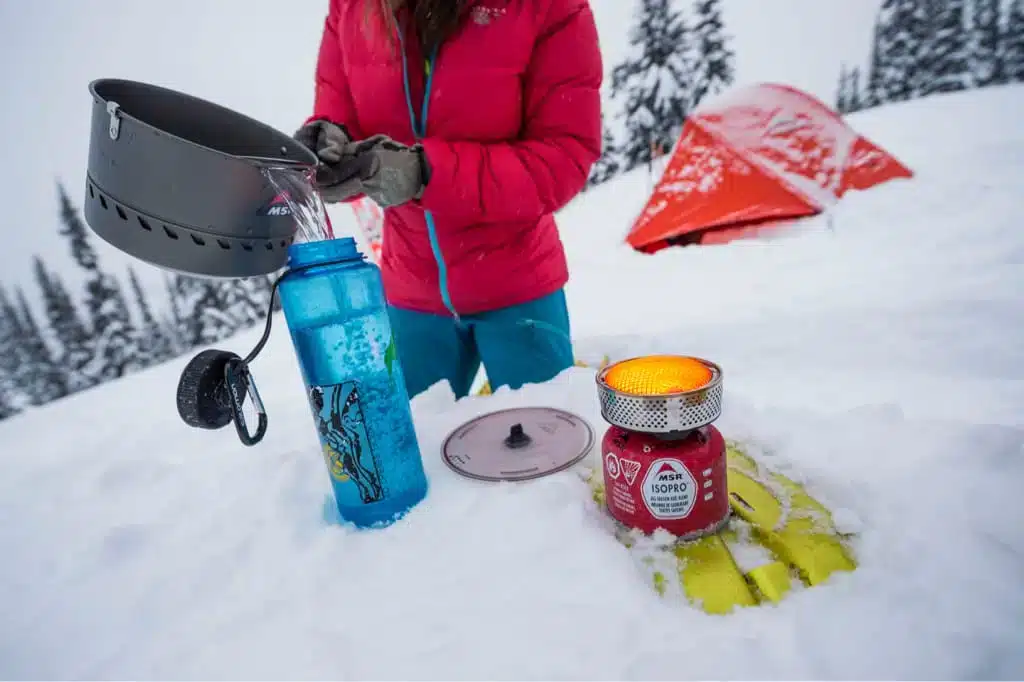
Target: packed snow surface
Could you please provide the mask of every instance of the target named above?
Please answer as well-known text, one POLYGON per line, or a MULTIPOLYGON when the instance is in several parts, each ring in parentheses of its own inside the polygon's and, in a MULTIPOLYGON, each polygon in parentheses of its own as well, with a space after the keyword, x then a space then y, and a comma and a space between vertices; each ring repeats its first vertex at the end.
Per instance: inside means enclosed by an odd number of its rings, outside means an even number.
MULTIPOLYGON (((775 453, 766 463, 802 481, 854 532, 860 568, 781 602, 719 618, 654 594, 625 551, 598 523, 587 488, 572 471, 520 485, 491 485, 458 478, 439 459, 440 442, 450 430, 477 413, 517 405, 552 405, 575 411, 602 429, 591 369, 572 369, 549 384, 457 402, 441 384, 414 401, 414 414, 431 487, 427 500, 388 530, 359 532, 330 523, 330 488, 287 334, 280 323, 254 370, 272 419, 263 444, 245 449, 230 428, 217 432, 190 430, 176 417, 173 389, 186 358, 1 423, 0 495, 0 675, 9 678, 395 679, 1020 678, 1024 673, 1024 501, 1024 273, 1019 191, 1024 178, 1024 88, 1007 88, 924 100, 856 116, 853 125, 916 170, 916 178, 848 197, 829 214, 778 240, 668 251, 650 257, 632 253, 620 242, 651 184, 642 171, 579 197, 561 216, 573 274, 570 296, 580 357, 623 357, 657 350, 704 355, 725 366, 726 408, 719 425, 728 437, 756 441, 775 453)), ((245 352, 259 333, 255 331, 222 346, 245 352)))

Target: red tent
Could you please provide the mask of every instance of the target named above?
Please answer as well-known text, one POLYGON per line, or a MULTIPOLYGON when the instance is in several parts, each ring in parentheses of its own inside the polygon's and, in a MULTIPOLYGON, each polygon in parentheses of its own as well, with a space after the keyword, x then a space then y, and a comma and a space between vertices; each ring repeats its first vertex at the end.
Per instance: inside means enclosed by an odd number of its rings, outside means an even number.
POLYGON ((850 190, 864 190, 891 179, 913 177, 910 169, 849 127, 838 114, 808 94, 785 85, 761 84, 732 90, 699 106, 688 118, 662 176, 626 239, 638 251, 651 253, 671 245, 722 243, 772 230, 795 219, 819 214, 850 190))

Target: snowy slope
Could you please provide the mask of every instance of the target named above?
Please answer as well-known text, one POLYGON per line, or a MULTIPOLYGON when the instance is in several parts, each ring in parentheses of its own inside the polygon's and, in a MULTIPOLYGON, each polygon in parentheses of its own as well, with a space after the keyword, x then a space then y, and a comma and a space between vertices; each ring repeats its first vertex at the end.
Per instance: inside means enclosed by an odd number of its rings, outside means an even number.
MULTIPOLYGON (((399 679, 1018 678, 1024 675, 1024 531, 1019 487, 1024 477, 1024 272, 1024 235, 1019 228, 1017 195, 1024 175, 1024 133, 1010 113, 1024 108, 1024 88, 1008 88, 911 103, 855 118, 856 125, 920 172, 917 179, 848 198, 835 213, 832 232, 822 224, 790 239, 637 256, 616 245, 642 198, 646 178, 637 174, 580 198, 562 217, 573 266, 571 301, 581 353, 621 356, 655 349, 704 354, 725 365, 727 400, 720 426, 729 437, 754 438, 777 452, 769 463, 788 472, 836 510, 845 528, 859 531, 859 570, 768 607, 716 618, 654 596, 623 549, 598 527, 584 485, 570 472, 525 485, 485 485, 454 477, 437 457, 441 440, 458 423, 482 411, 527 403, 574 409, 601 429, 591 370, 574 369, 550 384, 456 403, 441 385, 413 402, 431 487, 430 497, 401 523, 385 531, 358 533, 325 522, 331 494, 287 336, 279 327, 254 369, 272 418, 268 439, 254 450, 241 447, 232 432, 189 431, 176 417, 172 393, 185 358, 0 424, 3 469, 0 484, 0 675, 6 678, 399 679)), ((229 345, 243 351, 256 339, 255 331, 229 345)))
MULTIPOLYGON (((1024 130, 1014 119, 1022 96, 1019 88, 985 90, 970 95, 931 98, 850 116, 852 125, 912 168, 919 178, 913 182, 893 182, 866 193, 851 194, 826 217, 805 222, 796 232, 810 232, 794 242, 788 232, 769 245, 745 240, 716 248, 668 250, 651 257, 631 252, 622 239, 649 194, 653 182, 642 169, 610 187, 584 194, 564 212, 562 235, 569 249, 573 280, 569 291, 579 338, 637 329, 654 334, 682 330, 687 347, 727 360, 740 387, 764 390, 793 380, 792 365, 799 364, 815 378, 791 399, 840 410, 875 401, 896 401, 912 415, 1024 425, 1024 344, 1007 332, 1006 324, 1020 333, 1024 311, 1024 242, 1014 226, 1020 176, 1013 166, 1024 141, 1024 130), (604 302, 621 300, 624 286, 632 293, 631 304, 617 308, 612 323, 604 302), (664 300, 676 302, 671 314, 651 312, 664 300), (849 343, 834 344, 837 334, 849 343), (839 380, 845 390, 833 390, 839 380)), ((785 392, 772 400, 791 402, 785 392)))

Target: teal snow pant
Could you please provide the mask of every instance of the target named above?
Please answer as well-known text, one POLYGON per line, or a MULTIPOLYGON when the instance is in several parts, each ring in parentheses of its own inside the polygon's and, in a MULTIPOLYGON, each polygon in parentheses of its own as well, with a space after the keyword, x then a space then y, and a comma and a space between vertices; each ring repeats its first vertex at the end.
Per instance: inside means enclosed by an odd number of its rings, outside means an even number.
POLYGON ((397 351, 410 399, 440 381, 447 380, 458 399, 468 395, 482 362, 492 389, 507 386, 516 389, 525 384, 545 382, 574 364, 568 314, 564 290, 559 290, 553 294, 515 306, 462 317, 458 320, 448 316, 417 312, 390 306, 389 311, 397 351))

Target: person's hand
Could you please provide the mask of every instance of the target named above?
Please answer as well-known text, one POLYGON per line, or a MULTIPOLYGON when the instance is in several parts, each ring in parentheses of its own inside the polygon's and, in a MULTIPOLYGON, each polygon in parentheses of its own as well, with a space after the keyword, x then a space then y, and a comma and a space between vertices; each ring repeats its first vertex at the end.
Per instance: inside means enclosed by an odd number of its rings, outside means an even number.
MULTIPOLYGON (((397 206, 420 197, 429 177, 429 171, 421 145, 406 146, 382 134, 345 146, 343 161, 335 166, 333 183, 325 177, 326 185, 321 192, 326 197, 349 197, 364 193, 382 207, 397 206)), ((337 201, 345 199, 331 199, 337 201)))
POLYGON ((293 136, 295 140, 315 153, 321 161, 327 164, 336 164, 342 160, 345 147, 352 141, 344 127, 329 121, 320 119, 308 123, 300 128, 293 136))
POLYGON ((327 120, 319 119, 310 122, 302 127, 293 135, 294 139, 308 148, 316 154, 320 162, 315 170, 314 183, 325 203, 336 203, 350 199, 361 193, 360 189, 347 182, 352 179, 357 168, 349 151, 352 146, 351 138, 344 127, 327 120))

